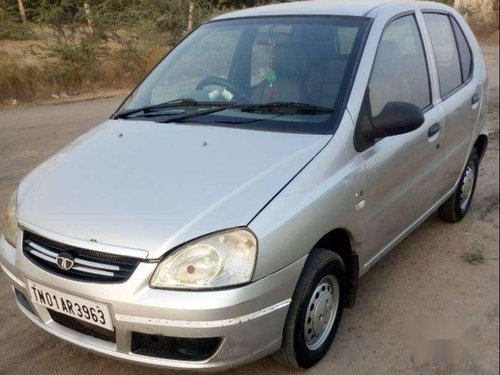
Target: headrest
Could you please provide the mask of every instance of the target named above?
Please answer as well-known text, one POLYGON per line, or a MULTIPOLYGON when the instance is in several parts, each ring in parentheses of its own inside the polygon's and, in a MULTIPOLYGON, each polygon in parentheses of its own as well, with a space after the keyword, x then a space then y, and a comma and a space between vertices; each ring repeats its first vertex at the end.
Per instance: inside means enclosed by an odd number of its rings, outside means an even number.
POLYGON ((292 39, 291 33, 272 31, 270 32, 262 32, 257 35, 256 40, 256 44, 261 45, 271 46, 274 42, 276 45, 290 43, 292 39))
POLYGON ((388 40, 387 40, 380 42, 380 43, 378 51, 378 58, 389 59, 393 60, 395 56, 396 57, 397 57, 401 56, 402 52, 400 48, 399 43, 394 41, 388 40))
POLYGON ((299 74, 299 55, 298 46, 293 43, 288 43, 286 44, 280 44, 275 46, 274 54, 273 67, 277 75, 277 79, 284 78, 296 78, 299 74))

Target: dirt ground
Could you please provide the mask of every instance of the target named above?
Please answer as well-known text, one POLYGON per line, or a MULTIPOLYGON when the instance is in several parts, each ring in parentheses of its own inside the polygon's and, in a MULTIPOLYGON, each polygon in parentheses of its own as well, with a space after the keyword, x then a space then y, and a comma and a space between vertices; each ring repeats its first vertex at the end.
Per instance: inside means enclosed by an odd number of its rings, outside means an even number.
MULTIPOLYGON (((498 106, 498 45, 488 45, 483 47, 490 69, 492 100, 489 116, 491 144, 483 163, 471 214, 461 223, 455 225, 445 224, 434 215, 367 273, 361 280, 358 300, 354 308, 346 311, 335 344, 322 362, 307 373, 319 374, 499 374, 499 179, 498 106), (464 260, 464 254, 479 260, 483 256, 484 263, 473 264, 464 260)), ((4 206, 10 193, 23 175, 60 148, 100 122, 118 105, 119 98, 77 103, 0 111, 0 207, 4 206)), ((0 272, 0 374, 170 374, 174 372, 135 366, 100 357, 68 344, 46 333, 34 325, 18 311, 5 275, 0 272)), ((284 374, 291 373, 268 357, 255 363, 232 370, 233 374, 251 374, 262 373, 284 374)))

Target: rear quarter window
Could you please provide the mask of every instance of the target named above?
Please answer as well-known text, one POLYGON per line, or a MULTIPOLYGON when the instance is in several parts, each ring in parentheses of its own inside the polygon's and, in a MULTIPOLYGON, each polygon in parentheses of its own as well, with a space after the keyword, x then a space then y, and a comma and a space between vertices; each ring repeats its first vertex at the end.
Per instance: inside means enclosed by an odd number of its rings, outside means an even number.
POLYGON ((465 35, 462 29, 458 23, 455 18, 451 17, 452 25, 456 38, 459 54, 461 66, 462 74, 462 81, 467 82, 472 75, 473 62, 472 53, 469 44, 465 35))

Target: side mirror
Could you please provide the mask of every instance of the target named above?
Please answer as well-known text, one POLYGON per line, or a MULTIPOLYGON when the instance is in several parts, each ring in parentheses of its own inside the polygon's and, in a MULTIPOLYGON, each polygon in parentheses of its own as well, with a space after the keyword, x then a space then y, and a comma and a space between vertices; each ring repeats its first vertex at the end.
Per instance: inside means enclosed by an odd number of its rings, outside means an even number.
POLYGON ((415 130, 422 126, 425 120, 424 115, 420 108, 413 104, 404 102, 389 102, 384 107, 380 114, 370 119, 373 127, 371 136, 374 138, 380 138, 404 134, 415 130))
POLYGON ((425 121, 424 115, 420 108, 411 103, 401 102, 390 102, 386 104, 381 113, 376 116, 372 116, 369 101, 369 94, 368 89, 360 112, 356 129, 355 140, 356 151, 361 152, 369 148, 374 145, 377 139, 408 133, 418 129, 425 121))

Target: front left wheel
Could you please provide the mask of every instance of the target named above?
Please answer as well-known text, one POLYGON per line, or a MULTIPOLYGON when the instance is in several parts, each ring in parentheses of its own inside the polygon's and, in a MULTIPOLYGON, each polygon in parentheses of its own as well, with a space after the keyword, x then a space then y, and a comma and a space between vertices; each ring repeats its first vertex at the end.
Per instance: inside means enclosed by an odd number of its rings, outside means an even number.
POLYGON ((275 353, 275 358, 284 365, 296 369, 306 369, 312 367, 321 360, 328 351, 333 341, 341 319, 344 307, 346 295, 346 275, 345 266, 341 258, 334 252, 323 249, 314 249, 310 254, 295 290, 285 324, 282 347, 279 352, 275 353))

